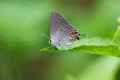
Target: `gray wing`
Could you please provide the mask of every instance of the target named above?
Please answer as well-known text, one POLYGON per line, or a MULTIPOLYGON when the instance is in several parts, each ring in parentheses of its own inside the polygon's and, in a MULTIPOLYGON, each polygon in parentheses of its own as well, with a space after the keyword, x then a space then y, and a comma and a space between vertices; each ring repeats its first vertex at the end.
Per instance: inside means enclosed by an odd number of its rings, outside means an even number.
POLYGON ((71 43, 70 39, 69 38, 69 32, 74 31, 72 30, 77 31, 65 20, 66 19, 57 12, 54 12, 52 16, 52 21, 51 24, 52 22, 51 26, 52 24, 51 29, 50 33, 51 31, 50 35, 51 39, 51 44, 52 44, 57 47, 62 46, 60 45, 65 45, 67 43, 71 43))
POLYGON ((65 18, 57 12, 54 12, 52 16, 52 24, 51 31, 54 35, 54 32, 56 32, 58 28, 61 29, 63 29, 65 32, 76 31, 70 24, 69 21, 68 23, 66 19, 65 21, 65 18))

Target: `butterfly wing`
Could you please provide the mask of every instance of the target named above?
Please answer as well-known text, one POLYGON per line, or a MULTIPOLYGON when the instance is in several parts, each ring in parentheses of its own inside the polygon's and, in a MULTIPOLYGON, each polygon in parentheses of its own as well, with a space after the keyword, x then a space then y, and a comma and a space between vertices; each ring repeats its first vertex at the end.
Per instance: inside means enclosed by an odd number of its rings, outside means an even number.
POLYGON ((72 43, 73 42, 69 39, 71 38, 69 33, 71 32, 75 32, 78 30, 76 30, 66 21, 64 17, 59 14, 58 12, 54 12, 52 16, 52 25, 50 33, 51 32, 50 36, 51 38, 51 44, 57 47, 64 46, 65 46, 72 43))

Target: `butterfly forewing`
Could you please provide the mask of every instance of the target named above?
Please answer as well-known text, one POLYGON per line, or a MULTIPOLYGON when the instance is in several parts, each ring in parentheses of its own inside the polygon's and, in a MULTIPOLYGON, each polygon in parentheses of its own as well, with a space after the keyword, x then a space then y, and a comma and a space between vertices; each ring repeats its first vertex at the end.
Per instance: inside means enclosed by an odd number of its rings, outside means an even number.
POLYGON ((66 21, 68 20, 64 20, 66 19, 57 12, 54 12, 52 16, 52 32, 54 32, 59 28, 61 28, 66 32, 77 31, 66 21), (56 26, 57 26, 57 27, 56 28, 56 26), (61 26, 62 26, 63 27, 61 27, 61 26))

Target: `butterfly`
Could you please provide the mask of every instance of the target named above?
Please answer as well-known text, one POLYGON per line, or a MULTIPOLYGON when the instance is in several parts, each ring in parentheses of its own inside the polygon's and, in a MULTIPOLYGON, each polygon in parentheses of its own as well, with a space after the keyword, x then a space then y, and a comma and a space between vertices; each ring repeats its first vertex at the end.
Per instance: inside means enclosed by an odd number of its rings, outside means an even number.
POLYGON ((73 44, 72 43, 80 39, 80 33, 70 24, 69 23, 61 14, 57 12, 53 12, 52 16, 50 32, 50 43, 54 46, 58 48, 65 47, 69 47, 73 44))

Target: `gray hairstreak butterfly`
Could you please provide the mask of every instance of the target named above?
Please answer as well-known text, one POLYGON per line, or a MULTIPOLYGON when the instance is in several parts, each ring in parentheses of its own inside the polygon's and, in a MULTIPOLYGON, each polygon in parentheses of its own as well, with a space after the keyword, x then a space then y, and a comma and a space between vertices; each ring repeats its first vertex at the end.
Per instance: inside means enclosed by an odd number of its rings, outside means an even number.
POLYGON ((73 43, 78 40, 80 39, 80 34, 76 29, 72 27, 73 26, 69 24, 64 17, 57 12, 54 12, 52 15, 52 20, 51 24, 52 24, 50 31, 50 43, 54 46, 58 48, 65 47, 70 47, 72 44, 73 43))

